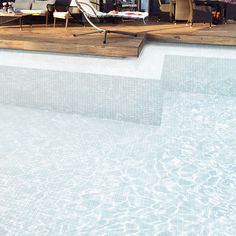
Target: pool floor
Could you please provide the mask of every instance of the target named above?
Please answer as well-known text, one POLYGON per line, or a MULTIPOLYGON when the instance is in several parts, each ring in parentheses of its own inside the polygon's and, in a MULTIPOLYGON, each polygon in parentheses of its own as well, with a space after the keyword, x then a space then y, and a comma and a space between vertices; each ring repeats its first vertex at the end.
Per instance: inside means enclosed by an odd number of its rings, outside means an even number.
POLYGON ((184 235, 188 236, 207 235, 217 236, 228 235, 236 235, 236 108, 236 97, 198 94, 179 92, 165 92, 161 122, 161 126, 152 126, 94 118, 89 118, 73 114, 56 113, 4 105, 0 105, 0 235, 100 235, 151 235, 169 236, 184 235))

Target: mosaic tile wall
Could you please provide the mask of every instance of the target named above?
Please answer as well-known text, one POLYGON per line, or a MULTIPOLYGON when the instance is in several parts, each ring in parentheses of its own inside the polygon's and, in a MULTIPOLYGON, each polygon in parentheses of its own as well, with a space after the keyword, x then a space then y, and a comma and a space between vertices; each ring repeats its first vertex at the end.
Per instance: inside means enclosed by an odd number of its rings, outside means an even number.
POLYGON ((16 67, 0 66, 1 73, 0 76, 0 103, 8 104, 60 112, 77 113, 84 115, 93 117, 104 118, 155 125, 159 125, 160 123, 162 104, 162 91, 160 81, 156 80, 131 78, 127 77, 110 76, 93 74, 89 74, 74 72, 59 72, 46 70, 23 68, 16 67))

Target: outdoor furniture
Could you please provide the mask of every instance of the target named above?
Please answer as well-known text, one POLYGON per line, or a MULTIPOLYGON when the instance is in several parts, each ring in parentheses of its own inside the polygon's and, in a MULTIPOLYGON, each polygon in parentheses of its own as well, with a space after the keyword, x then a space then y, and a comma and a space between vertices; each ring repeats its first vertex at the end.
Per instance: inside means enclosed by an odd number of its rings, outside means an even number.
POLYGON ((174 6, 175 5, 171 4, 171 1, 167 2, 165 1, 164 3, 163 0, 158 0, 159 8, 160 11, 164 13, 168 13, 170 21, 171 23, 173 20, 174 10, 174 6))
POLYGON ((225 19, 227 23, 227 20, 236 20, 236 0, 232 1, 234 0, 231 0, 226 2, 225 11, 225 19))
POLYGON ((179 20, 182 21, 187 21, 187 24, 190 23, 190 28, 193 24, 194 23, 209 23, 209 24, 211 28, 212 20, 212 11, 211 6, 203 4, 199 5, 193 0, 176 0, 175 5, 174 17, 176 22, 177 21, 179 20))
POLYGON ((212 10, 211 6, 201 5, 196 5, 196 4, 193 0, 189 0, 190 11, 189 22, 191 27, 193 24, 194 23, 209 23, 209 24, 211 28, 212 22, 212 10))
POLYGON ((135 2, 136 1, 130 0, 122 0, 120 1, 121 0, 115 2, 115 7, 117 11, 133 11, 137 10, 138 6, 135 2))
POLYGON ((68 25, 69 19, 72 18, 78 21, 82 24, 83 24, 81 16, 82 16, 82 14, 79 9, 75 1, 75 0, 68 1, 66 0, 65 1, 61 0, 57 0, 55 4, 55 10, 53 14, 54 20, 54 28, 56 25, 56 19, 63 19, 66 21, 65 25, 65 29, 67 29, 68 25))
POLYGON ((25 13, 2 13, 1 11, 0 16, 0 25, 10 22, 17 20, 19 20, 20 30, 22 30, 23 20, 26 18, 31 17, 31 14, 25 13))
POLYGON ((225 5, 226 5, 224 1, 225 0, 195 0, 195 4, 198 5, 205 6, 209 6, 213 8, 211 9, 216 9, 219 15, 217 20, 218 21, 216 22, 221 24, 225 22, 225 5))
POLYGON ((85 18, 92 27, 96 29, 96 31, 94 32, 75 34, 72 36, 78 36, 88 34, 100 33, 104 33, 104 38, 103 43, 106 44, 107 36, 108 33, 111 33, 125 35, 137 37, 137 34, 135 33, 128 32, 124 31, 120 31, 110 30, 103 29, 95 25, 90 19, 91 18, 96 19, 113 18, 132 19, 136 19, 143 20, 144 24, 145 23, 145 19, 149 16, 147 12, 128 11, 122 12, 112 11, 108 13, 101 12, 95 9, 94 7, 89 0, 75 0, 76 3, 79 8, 83 14, 85 18))
POLYGON ((71 1, 69 0, 56 0, 54 7, 53 17, 54 19, 54 28, 56 25, 56 19, 64 19, 66 21, 65 25, 65 29, 67 28, 69 19, 69 14, 68 9, 70 5, 71 1))
POLYGON ((89 20, 87 18, 101 19, 108 18, 117 18, 138 20, 142 20, 144 24, 146 23, 145 21, 149 15, 148 12, 130 11, 120 11, 122 12, 116 11, 111 11, 107 13, 102 12, 97 10, 93 5, 89 0, 73 0, 71 1, 75 1, 80 10, 82 11, 87 20, 89 20))
POLYGON ((189 0, 176 0, 175 7, 175 21, 179 21, 177 20, 183 21, 187 21, 187 22, 189 21, 190 13, 190 5, 189 0))
POLYGON ((55 0, 16 0, 13 6, 15 10, 15 12, 30 14, 33 16, 45 16, 46 20, 46 27, 48 24, 48 18, 50 10, 48 6, 53 5, 55 2, 55 0))
POLYGON ((15 0, 15 2, 13 4, 14 11, 17 12, 24 13, 21 11, 26 10, 31 10, 32 4, 34 0, 15 0))
POLYGON ((12 2, 3 2, 1 3, 0 4, 0 12, 3 13, 13 13, 13 9, 12 2))

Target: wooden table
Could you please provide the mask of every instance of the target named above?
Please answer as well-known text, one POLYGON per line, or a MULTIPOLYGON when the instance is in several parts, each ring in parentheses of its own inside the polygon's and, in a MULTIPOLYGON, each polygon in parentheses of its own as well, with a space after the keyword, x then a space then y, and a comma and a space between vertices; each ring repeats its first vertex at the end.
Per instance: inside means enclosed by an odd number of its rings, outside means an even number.
POLYGON ((22 30, 23 19, 29 17, 33 16, 32 15, 28 13, 6 13, 0 12, 0 25, 5 24, 3 23, 11 22, 17 20, 19 20, 20 30, 22 30))

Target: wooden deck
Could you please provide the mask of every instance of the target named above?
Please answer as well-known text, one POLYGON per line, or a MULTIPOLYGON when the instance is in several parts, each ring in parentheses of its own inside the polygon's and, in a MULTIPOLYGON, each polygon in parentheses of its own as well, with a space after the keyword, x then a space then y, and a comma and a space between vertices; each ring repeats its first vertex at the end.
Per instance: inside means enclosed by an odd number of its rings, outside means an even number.
POLYGON ((145 25, 140 22, 125 22, 121 24, 117 24, 103 25, 103 28, 115 30, 119 30, 138 33, 138 37, 134 37, 111 34, 108 37, 107 44, 103 44, 103 34, 84 35, 79 37, 73 37, 73 33, 82 33, 92 31, 94 30, 90 27, 74 26, 70 25, 66 31, 62 25, 54 28, 50 24, 47 28, 43 25, 33 25, 33 27, 26 26, 20 31, 19 26, 0 26, 0 48, 15 49, 42 51, 80 54, 104 56, 133 57, 138 57, 146 41, 173 42, 222 45, 227 45, 236 46, 236 22, 234 22, 209 28, 208 25, 198 24, 191 28, 183 24, 160 23, 152 21, 145 25))

